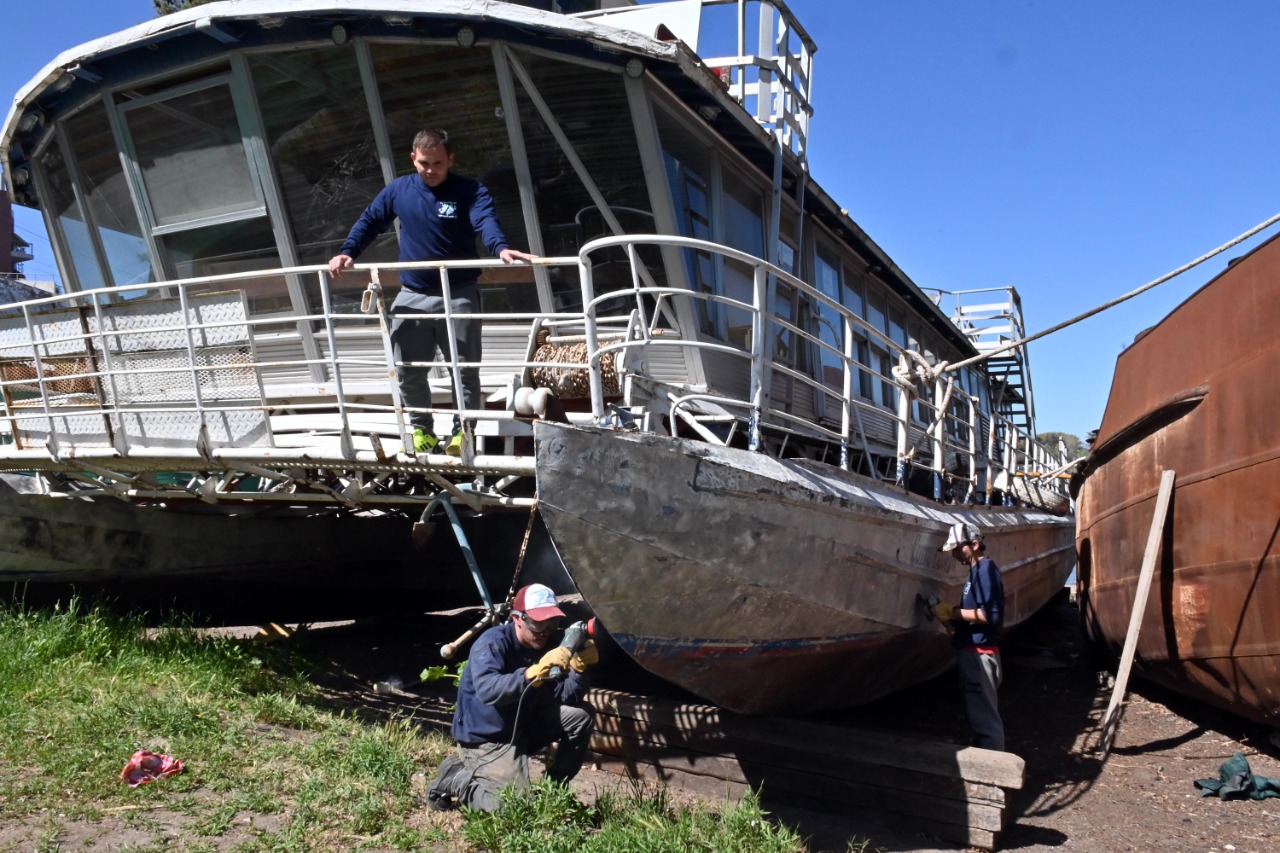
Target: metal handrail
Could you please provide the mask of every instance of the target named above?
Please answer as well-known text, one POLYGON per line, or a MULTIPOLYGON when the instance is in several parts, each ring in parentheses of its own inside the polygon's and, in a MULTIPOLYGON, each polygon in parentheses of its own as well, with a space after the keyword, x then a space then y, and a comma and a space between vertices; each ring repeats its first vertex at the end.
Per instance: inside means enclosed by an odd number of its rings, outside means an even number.
MULTIPOLYGON (((698 402, 738 411, 745 420, 749 447, 765 447, 764 430, 802 434, 839 444, 841 468, 851 467, 851 446, 870 452, 859 424, 869 412, 898 432, 902 447, 922 439, 933 447, 933 458, 912 465, 966 484, 971 494, 986 464, 1013 471, 1049 470, 1054 455, 998 414, 980 414, 972 396, 954 389, 946 412, 904 382, 895 387, 907 404, 893 411, 860 396, 861 375, 872 374, 875 382, 892 381, 858 359, 855 338, 897 358, 903 347, 836 300, 784 269, 740 250, 692 238, 658 235, 605 236, 584 245, 577 256, 539 259, 534 263, 577 271, 583 307, 575 311, 454 314, 450 305, 442 317, 454 343, 455 323, 479 317, 490 323, 556 328, 560 336, 581 334, 587 350, 586 363, 492 357, 478 363, 463 362, 452 345, 448 367, 456 401, 460 400, 459 367, 524 371, 532 367, 588 370, 592 421, 604 425, 610 420, 603 396, 602 357, 642 348, 683 347, 743 359, 750 378, 746 397, 727 396, 722 389, 673 386, 668 406, 672 420, 705 416, 705 411, 688 408, 698 402), (753 270, 750 299, 645 283, 635 269, 642 264, 638 249, 649 245, 717 254, 753 270), (678 329, 656 335, 650 320, 680 300, 698 300, 750 315, 750 346, 745 347, 678 329), (770 294, 781 283, 840 322, 842 345, 823 339, 819 329, 769 313, 770 294), (774 377, 785 377, 837 407, 835 417, 802 416, 773 404, 770 392, 774 377), (630 287, 597 293, 594 285, 592 257, 603 250, 622 248, 633 268, 630 287), (825 371, 839 364, 839 379, 777 358, 772 341, 784 333, 825 371), (924 429, 910 414, 914 399, 933 424, 924 429), (948 456, 968 463, 946 471, 948 456)), ((225 366, 201 362, 198 351, 211 334, 234 327, 262 344, 266 329, 293 326, 326 346, 328 352, 245 356, 234 368, 275 376, 322 364, 327 379, 309 399, 288 401, 290 411, 334 413, 341 461, 369 466, 372 455, 355 447, 353 417, 395 415, 401 439, 406 439, 404 412, 393 381, 379 380, 392 404, 368 398, 377 368, 403 369, 391 358, 386 329, 395 315, 380 307, 358 314, 336 312, 326 266, 305 266, 135 285, 52 296, 19 305, 26 339, 15 342, 0 329, 0 358, 27 358, 34 376, 0 375, 1 417, 12 426, 19 420, 42 419, 50 439, 41 452, 57 464, 73 449, 77 458, 131 458, 157 450, 117 435, 111 450, 61 441, 55 424, 86 415, 113 417, 195 413, 199 426, 194 457, 211 462, 237 455, 246 459, 315 459, 314 448, 212 448, 205 427, 210 418, 237 413, 262 413, 263 402, 203 392, 202 377, 214 381, 225 366), (266 286, 289 275, 316 285, 321 307, 288 313, 248 314, 234 319, 194 318, 190 306, 195 296, 247 281, 266 286), (103 314, 146 304, 138 296, 176 292, 181 316, 142 329, 110 327, 103 314), (181 341, 184 366, 117 364, 131 336, 160 335, 181 341), (126 375, 140 382, 180 371, 189 376, 191 400, 138 401, 116 387, 126 375), (42 322, 60 309, 92 311, 93 328, 42 322), (94 402, 69 394, 62 382, 90 382, 100 389, 94 402), (62 356, 87 361, 67 377, 45 370, 62 356), (384 342, 381 355, 368 350, 374 334, 384 342)), ((357 265, 348 275, 368 274, 370 291, 380 288, 380 276, 392 270, 439 269, 448 293, 448 270, 503 266, 498 260, 357 265)), ((0 460, 32 462, 33 451, 11 445, 0 447, 0 460)), ((267 388, 267 410, 279 405, 274 390, 288 380, 279 378, 267 388)), ((511 413, 463 412, 468 419, 511 417, 511 413)), ((165 450, 174 461, 189 457, 173 446, 165 450)))

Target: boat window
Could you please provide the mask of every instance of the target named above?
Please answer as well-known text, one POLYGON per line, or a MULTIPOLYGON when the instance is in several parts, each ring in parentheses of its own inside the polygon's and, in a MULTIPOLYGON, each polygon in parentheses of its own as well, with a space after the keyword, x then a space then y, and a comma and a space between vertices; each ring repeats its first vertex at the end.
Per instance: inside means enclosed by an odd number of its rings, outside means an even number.
POLYGON ((81 195, 86 201, 108 266, 112 285, 124 285, 154 281, 148 246, 143 236, 129 192, 105 108, 98 102, 65 121, 66 136, 82 180, 81 195))
MULTIPOLYGON (((161 239, 178 278, 226 275, 239 272, 276 269, 282 266, 270 222, 265 218, 256 218, 185 230, 164 235, 161 239)), ((244 290, 249 299, 251 314, 260 315, 290 311, 291 303, 283 277, 273 276, 255 280, 239 280, 234 287, 244 290)), ((226 282, 215 282, 206 287, 225 290, 226 282)))
POLYGON ((776 262, 777 266, 794 275, 797 274, 796 266, 797 250, 787 243, 780 240, 778 244, 778 253, 776 262))
MULTIPOLYGON (((552 255, 574 255, 588 241, 616 234, 653 234, 656 230, 644 172, 622 76, 518 50, 513 57, 528 74, 533 91, 517 78, 517 101, 545 251, 552 255), (538 110, 538 99, 545 103, 551 122, 538 110), (570 152, 580 161, 584 174, 574 167, 570 152), (568 140, 569 151, 563 149, 556 132, 568 140)), ((618 248, 593 253, 593 282, 598 293, 632 286, 632 274, 625 250, 618 248)), ((552 291, 558 311, 579 305, 581 297, 577 276, 552 277, 552 291)), ((641 246, 638 255, 654 284, 666 284, 661 251, 653 246, 641 246)))
MULTIPOLYGON (((822 303, 817 310, 818 339, 842 354, 844 348, 844 320, 837 309, 822 303)), ((815 258, 815 287, 823 294, 839 302, 841 297, 841 287, 838 262, 819 250, 815 258)), ((819 360, 822 381, 828 388, 843 389, 843 364, 839 354, 820 347, 819 360)))
MULTIPOLYGON (((765 250, 762 208, 763 200, 761 193, 744 186, 727 175, 724 179, 723 222, 724 243, 759 258, 763 257, 765 250)), ((754 301, 754 271, 751 266, 733 259, 726 259, 724 266, 724 292, 726 296, 749 305, 754 301)), ((729 305, 726 310, 727 340, 744 348, 750 348, 751 312, 729 305)))
MULTIPOLYGON (((881 338, 872 336, 871 342, 872 366, 880 376, 880 404, 896 411, 897 390, 892 378, 892 367, 896 362, 896 355, 891 354, 888 347, 881 338)), ((867 289, 865 301, 868 324, 883 334, 887 331, 887 318, 884 293, 875 282, 866 281, 867 289)))
MULTIPOLYGON (((710 160, 705 147, 698 145, 671 119, 659 111, 657 118, 667 176, 675 208, 675 220, 683 236, 712 241, 711 215, 710 160)), ((682 251, 691 285, 696 293, 716 293, 715 262, 710 254, 686 248, 682 251)), ((718 335, 720 312, 717 305, 703 300, 695 300, 699 331, 708 335, 718 335)))
MULTIPOLYGON (((424 128, 441 128, 448 131, 455 159, 454 172, 482 181, 491 192, 499 220, 513 248, 528 249, 528 241, 498 84, 490 50, 398 44, 372 44, 371 53, 396 176, 414 174, 411 155, 413 137, 424 128)), ((532 268, 525 265, 486 270, 480 277, 482 311, 537 311, 538 303, 532 268)), ((477 249, 481 258, 489 256, 477 239, 477 249)))
POLYGON ((251 171, 229 84, 225 78, 215 78, 191 90, 126 104, 123 113, 156 226, 173 226, 211 219, 265 214, 263 199, 251 171))
POLYGON ((57 230, 65 247, 80 289, 85 290, 104 286, 105 282, 94 251, 89 230, 72 189, 70 174, 62 154, 55 141, 39 156, 38 161, 46 186, 41 194, 47 211, 57 230))
MULTIPOLYGON (((299 264, 323 264, 339 250, 352 224, 385 184, 353 46, 283 53, 255 54, 248 61, 265 128, 267 144, 276 173, 299 264)), ((336 311, 355 311, 364 285, 360 276, 348 276, 333 282, 332 301, 336 311)), ((363 253, 360 262, 395 261, 398 257, 395 231, 388 231, 363 253)), ((319 294, 310 289, 311 311, 320 311, 319 294)))

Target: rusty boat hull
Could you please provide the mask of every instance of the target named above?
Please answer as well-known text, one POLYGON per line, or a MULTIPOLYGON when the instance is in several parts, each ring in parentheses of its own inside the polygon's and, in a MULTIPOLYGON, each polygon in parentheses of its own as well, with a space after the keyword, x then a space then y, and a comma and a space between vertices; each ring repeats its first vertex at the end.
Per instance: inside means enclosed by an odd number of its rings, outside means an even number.
POLYGON ((859 705, 942 673, 955 662, 948 635, 925 611, 920 599, 959 600, 967 569, 939 550, 950 524, 961 519, 981 526, 1006 582, 1008 627, 1029 617, 1061 589, 1074 563, 1073 520, 1026 508, 945 506, 839 468, 812 461, 782 460, 758 453, 656 435, 539 424, 537 460, 540 510, 555 545, 580 593, 621 647, 645 669, 711 702, 741 713, 811 712, 859 705))
POLYGON ((1115 652, 1124 644, 1162 470, 1174 470, 1176 480, 1158 563, 1136 645, 1135 672, 1171 689, 1272 726, 1280 723, 1280 496, 1280 377, 1275 364, 1280 351, 1280 240, 1274 239, 1233 263, 1120 355, 1102 426, 1078 488, 1078 541, 1082 611, 1089 635, 1115 652))

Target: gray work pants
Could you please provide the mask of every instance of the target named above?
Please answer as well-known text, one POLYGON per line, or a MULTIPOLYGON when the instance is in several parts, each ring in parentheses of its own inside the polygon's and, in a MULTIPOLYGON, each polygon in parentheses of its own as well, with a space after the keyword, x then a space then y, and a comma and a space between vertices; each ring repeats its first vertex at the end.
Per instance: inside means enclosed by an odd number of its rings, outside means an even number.
MULTIPOLYGON (((402 287, 391 307, 391 313, 438 315, 430 319, 398 318, 392 321, 390 333, 394 357, 397 362, 433 362, 438 347, 446 362, 451 359, 443 296, 424 294, 402 287)), ((461 370, 464 409, 482 409, 479 363, 481 359, 481 322, 478 318, 454 322, 460 361, 476 363, 461 370)), ((409 408, 431 408, 430 367, 398 367, 399 385, 402 403, 409 408)), ((473 282, 452 288, 451 311, 456 314, 471 314, 480 312, 479 286, 473 282)), ((432 414, 414 411, 409 418, 411 425, 434 434, 432 414)), ((449 387, 449 408, 457 408, 451 380, 449 387)), ((460 427, 460 418, 454 417, 454 432, 460 427)))
POLYGON ((553 743, 559 743, 554 758, 546 770, 546 778, 568 783, 581 769, 594 726, 593 711, 588 707, 561 705, 557 718, 551 715, 532 721, 527 733, 522 732, 514 744, 501 743, 462 747, 445 758, 428 792, 451 797, 457 804, 492 812, 501 808, 501 791, 508 788, 523 789, 529 786, 528 757, 553 743))
POLYGON ((983 654, 965 649, 958 652, 958 670, 967 718, 974 737, 974 745, 982 748, 1003 751, 1005 747, 1004 727, 998 708, 998 689, 1002 681, 1002 663, 999 654, 983 654))

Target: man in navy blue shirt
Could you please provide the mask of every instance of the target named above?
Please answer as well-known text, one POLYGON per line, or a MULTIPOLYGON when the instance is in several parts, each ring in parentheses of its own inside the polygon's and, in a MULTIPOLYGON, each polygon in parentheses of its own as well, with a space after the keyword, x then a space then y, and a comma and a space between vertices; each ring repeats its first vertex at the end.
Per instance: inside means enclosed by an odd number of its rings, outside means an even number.
POLYGON ((513 600, 511 620, 484 631, 473 647, 460 680, 452 733, 460 749, 445 758, 427 791, 427 805, 438 811, 461 805, 492 812, 501 806, 500 792, 507 787, 523 788, 529 784, 528 757, 557 741, 554 760, 546 767, 546 778, 566 783, 580 771, 594 726, 593 712, 583 701, 589 685, 584 671, 599 660, 592 639, 577 653, 561 645, 544 652, 564 616, 551 589, 538 583, 521 588, 513 600), (554 679, 556 669, 563 677, 554 679))
MULTIPOLYGON (((400 262, 477 259, 476 238, 480 238, 488 252, 506 263, 534 260, 536 256, 510 248, 496 215, 492 198, 482 183, 451 172, 455 157, 445 130, 423 130, 415 136, 411 156, 416 174, 399 177, 383 189, 355 223, 337 255, 329 261, 329 273, 338 279, 363 251, 398 218, 400 222, 400 262)), ((392 321, 391 336, 396 362, 433 362, 437 346, 448 361, 451 347, 445 322, 442 281, 438 270, 402 270, 400 291, 392 306, 392 313, 437 315, 433 320, 398 318, 392 321)), ((461 369, 464 410, 482 409, 479 367, 481 356, 481 324, 478 318, 454 323, 459 360, 472 365, 461 369)), ((452 270, 448 276, 452 311, 456 314, 479 314, 478 268, 452 270)), ((403 405, 416 409, 428 409, 432 403, 428 366, 400 367, 399 384, 403 405)), ((435 452, 440 446, 430 414, 417 410, 411 413, 414 453, 435 452)), ((461 452, 461 419, 455 416, 448 454, 456 456, 461 452)), ((450 407, 457 406, 450 388, 450 407)))
POLYGON ((1002 681, 1002 666, 999 648, 1003 625, 1005 598, 1002 576, 994 561, 986 555, 982 532, 966 522, 956 522, 951 528, 946 542, 941 550, 950 553, 956 560, 970 567, 959 608, 941 602, 933 608, 938 619, 955 627, 951 645, 956 648, 960 681, 974 746, 1001 751, 1005 748, 1004 726, 998 708, 998 689, 1002 681))

